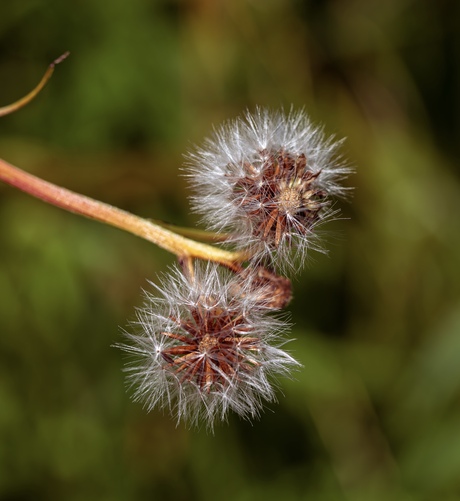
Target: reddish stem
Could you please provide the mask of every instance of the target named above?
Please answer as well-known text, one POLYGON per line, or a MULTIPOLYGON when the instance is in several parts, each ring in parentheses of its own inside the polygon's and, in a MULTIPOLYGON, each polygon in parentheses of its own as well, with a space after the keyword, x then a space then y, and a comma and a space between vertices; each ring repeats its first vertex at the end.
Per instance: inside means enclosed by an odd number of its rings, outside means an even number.
POLYGON ((51 204, 69 211, 113 226, 131 233, 154 243, 166 250, 180 257, 190 257, 218 262, 232 268, 238 262, 245 260, 246 256, 241 253, 225 251, 184 237, 142 218, 107 204, 76 193, 43 180, 20 169, 0 159, 0 179, 9 184, 33 196, 51 204))

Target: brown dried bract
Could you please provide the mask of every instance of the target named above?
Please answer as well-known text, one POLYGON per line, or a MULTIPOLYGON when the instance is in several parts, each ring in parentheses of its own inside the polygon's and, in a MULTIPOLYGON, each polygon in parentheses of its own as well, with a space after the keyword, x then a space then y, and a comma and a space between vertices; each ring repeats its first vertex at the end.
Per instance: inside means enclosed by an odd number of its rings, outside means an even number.
POLYGON ((326 192, 314 185, 321 171, 313 172, 307 168, 307 157, 303 154, 295 156, 283 150, 277 152, 262 150, 259 155, 263 158, 261 167, 247 161, 243 165, 245 176, 237 179, 234 185, 235 203, 245 211, 252 222, 253 233, 255 237, 278 247, 283 238, 291 238, 293 234, 306 235, 321 218, 321 209, 330 203, 326 200, 326 192))
POLYGON ((288 305, 292 298, 292 286, 291 281, 287 278, 279 275, 263 266, 248 267, 239 273, 240 282, 240 286, 235 294, 243 295, 245 289, 251 292, 251 296, 256 298, 260 305, 273 310, 279 310, 284 308, 288 305))
POLYGON ((190 318, 186 320, 173 319, 183 333, 165 332, 161 334, 177 341, 175 346, 164 349, 161 354, 166 363, 165 368, 170 370, 178 376, 181 382, 188 381, 194 382, 198 388, 208 393, 213 389, 225 387, 238 378, 242 372, 250 373, 259 363, 251 356, 251 352, 257 352, 260 348, 260 339, 256 336, 251 336, 251 329, 241 312, 226 310, 218 306, 212 306, 212 302, 207 306, 199 305, 190 310, 190 318))

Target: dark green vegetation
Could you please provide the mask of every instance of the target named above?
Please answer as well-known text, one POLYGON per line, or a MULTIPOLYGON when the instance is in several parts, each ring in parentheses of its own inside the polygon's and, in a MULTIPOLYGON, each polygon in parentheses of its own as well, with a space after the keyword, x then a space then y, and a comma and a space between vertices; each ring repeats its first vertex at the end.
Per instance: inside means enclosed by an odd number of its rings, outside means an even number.
POLYGON ((305 365, 293 381, 280 380, 279 402, 252 425, 234 418, 211 434, 176 426, 167 414, 147 414, 124 393, 123 354, 109 345, 122 339, 119 331, 141 301, 140 289, 174 258, 144 241, 43 204, 5 185, 0 185, 0 498, 7 500, 255 500, 448 501, 460 498, 460 184, 459 178, 460 54, 459 4, 454 2, 351 0, 338 1, 230 0, 72 2, 23 0, 0 3, 0 105, 25 95, 37 82, 49 62, 66 50, 72 51, 40 96, 26 108, 0 120, 0 156, 31 173, 138 214, 184 225, 197 222, 188 212, 185 181, 178 177, 183 153, 219 123, 255 106, 305 106, 314 120, 325 124, 327 132, 349 137, 342 151, 357 167, 349 183, 357 188, 351 205, 342 204, 346 220, 327 225, 330 257, 315 255, 294 284, 295 299, 290 307, 295 325, 290 351, 305 365))

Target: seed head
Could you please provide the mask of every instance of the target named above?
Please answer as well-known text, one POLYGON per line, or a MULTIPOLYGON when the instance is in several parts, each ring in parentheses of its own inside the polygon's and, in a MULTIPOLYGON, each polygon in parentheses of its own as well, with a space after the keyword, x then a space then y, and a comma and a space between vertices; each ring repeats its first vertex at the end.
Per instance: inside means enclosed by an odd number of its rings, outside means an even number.
POLYGON ((231 239, 241 248, 249 248, 256 259, 261 259, 271 265, 289 262, 293 248, 303 259, 308 249, 324 250, 318 241, 317 226, 334 217, 339 212, 333 209, 333 197, 344 195, 347 190, 339 184, 350 172, 336 152, 340 143, 325 137, 322 129, 313 126, 304 111, 285 113, 258 109, 254 114, 246 114, 245 118, 229 122, 214 132, 214 136, 206 141, 203 147, 188 156, 188 171, 195 194, 192 198, 193 210, 203 215, 203 219, 211 230, 232 232, 231 239))
POLYGON ((160 298, 147 293, 145 306, 137 311, 136 333, 126 333, 130 343, 119 346, 135 357, 127 368, 129 382, 136 388, 133 399, 143 401, 149 410, 157 407, 168 408, 178 419, 197 424, 202 418, 211 429, 216 419, 225 420, 230 409, 247 419, 257 417, 265 401, 276 400, 270 378, 276 374, 288 374, 290 369, 299 364, 280 347, 283 343, 281 333, 286 327, 285 322, 268 315, 272 308, 261 300, 261 295, 252 284, 252 277, 247 278, 247 289, 243 289, 237 277, 223 274, 216 264, 196 267, 193 278, 187 278, 178 270, 174 270, 162 287, 157 287, 160 298))

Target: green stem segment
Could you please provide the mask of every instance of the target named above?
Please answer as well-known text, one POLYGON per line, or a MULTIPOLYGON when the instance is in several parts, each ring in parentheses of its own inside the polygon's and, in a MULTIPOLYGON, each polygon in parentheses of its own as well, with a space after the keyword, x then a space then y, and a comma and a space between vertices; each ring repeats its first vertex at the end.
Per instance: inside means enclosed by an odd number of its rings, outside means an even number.
POLYGON ((131 233, 156 244, 160 247, 176 255, 180 258, 195 258, 217 262, 232 268, 236 263, 244 262, 248 257, 245 253, 227 251, 186 238, 147 220, 107 204, 76 193, 43 180, 20 169, 0 159, 0 180, 5 182, 39 199, 66 210, 113 226, 131 233))

